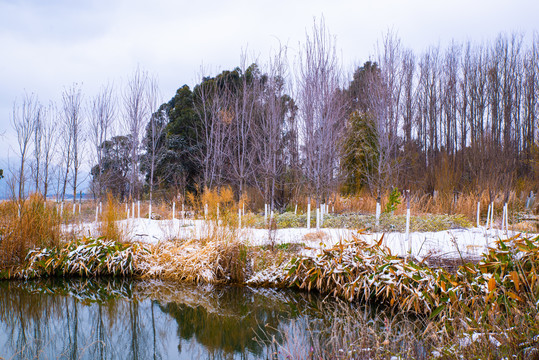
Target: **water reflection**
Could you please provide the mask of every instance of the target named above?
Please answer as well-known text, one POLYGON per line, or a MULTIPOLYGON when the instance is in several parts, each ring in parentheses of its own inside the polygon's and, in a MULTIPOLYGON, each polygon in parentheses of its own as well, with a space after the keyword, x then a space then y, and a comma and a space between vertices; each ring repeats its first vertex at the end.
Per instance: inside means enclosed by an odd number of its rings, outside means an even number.
MULTIPOLYGON (((288 291, 260 290, 238 287, 191 286, 168 282, 108 279, 92 280, 81 279, 71 280, 50 279, 26 282, 0 281, 0 357, 17 359, 40 358, 93 359, 193 359, 246 359, 271 358, 274 343, 283 340, 279 337, 291 327, 304 327, 322 317, 321 300, 315 296, 288 291)), ((308 348, 308 338, 297 340, 301 346, 308 348)))

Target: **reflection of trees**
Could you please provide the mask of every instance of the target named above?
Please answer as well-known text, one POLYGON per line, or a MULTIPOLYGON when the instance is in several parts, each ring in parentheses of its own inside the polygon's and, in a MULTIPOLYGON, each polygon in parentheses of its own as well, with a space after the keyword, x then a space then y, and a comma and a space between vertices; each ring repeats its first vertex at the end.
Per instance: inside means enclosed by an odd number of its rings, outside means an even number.
MULTIPOLYGON (((135 359, 145 359, 149 357, 151 328, 141 324, 149 324, 149 311, 140 308, 139 303, 131 300, 131 282, 91 281, 82 280, 58 281, 10 282, 0 282, 0 356, 17 359, 40 358, 97 359, 122 358, 129 356, 135 359), (107 296, 106 289, 113 290, 107 296), (78 294, 75 289, 81 290, 78 294)), ((159 349, 152 349, 153 353, 159 356, 159 349)), ((150 305, 148 300, 145 307, 150 305)))
POLYGON ((106 279, 100 280, 73 279, 69 280, 44 280, 25 282, 0 282, 0 356, 15 358, 114 359, 118 358, 147 359, 173 358, 179 356, 170 345, 180 340, 179 350, 183 356, 197 354, 202 358, 249 358, 266 356, 270 349, 267 344, 273 339, 280 343, 283 330, 296 321, 304 326, 304 322, 293 319, 320 317, 316 304, 310 304, 310 300, 319 298, 287 291, 258 290, 236 287, 220 288, 182 285, 174 283, 106 279), (170 332, 171 323, 177 326, 177 336, 170 332))

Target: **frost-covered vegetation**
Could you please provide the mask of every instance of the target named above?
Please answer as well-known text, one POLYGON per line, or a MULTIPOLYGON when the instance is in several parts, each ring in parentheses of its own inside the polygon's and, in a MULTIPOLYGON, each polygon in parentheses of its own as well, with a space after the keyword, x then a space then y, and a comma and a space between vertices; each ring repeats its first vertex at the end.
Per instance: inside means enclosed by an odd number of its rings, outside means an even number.
MULTIPOLYGON (((348 214, 329 214, 325 215, 321 224, 321 228, 367 229, 376 230, 380 232, 404 232, 406 224, 406 215, 399 215, 383 214, 380 218, 380 223, 378 227, 375 227, 375 216, 368 214, 346 213, 348 214)), ((427 214, 427 215, 411 216, 410 223, 410 231, 433 232, 461 228, 468 228, 472 226, 470 222, 465 216, 461 215, 427 214)), ((307 224, 307 214, 295 214, 292 212, 286 212, 281 214, 275 214, 271 222, 274 222, 277 229, 292 228, 305 228, 307 224)), ((256 228, 267 228, 268 223, 264 221, 264 216, 259 214, 253 214, 246 216, 245 222, 256 228)), ((310 228, 316 227, 316 213, 311 211, 310 220, 310 228)))

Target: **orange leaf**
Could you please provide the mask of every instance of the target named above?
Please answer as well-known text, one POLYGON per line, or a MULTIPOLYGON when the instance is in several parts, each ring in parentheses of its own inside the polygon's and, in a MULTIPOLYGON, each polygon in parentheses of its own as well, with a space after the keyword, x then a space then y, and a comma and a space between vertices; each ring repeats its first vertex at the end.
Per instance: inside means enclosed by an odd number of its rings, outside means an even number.
POLYGON ((512 298, 518 301, 523 301, 523 299, 516 294, 511 291, 508 291, 508 295, 512 298))
POLYGON ((491 277, 488 283, 488 291, 490 292, 494 290, 496 285, 496 281, 494 277, 491 277))
POLYGON ((515 287, 518 293, 520 290, 520 283, 518 273, 515 271, 513 271, 510 273, 513 283, 514 281, 515 287))

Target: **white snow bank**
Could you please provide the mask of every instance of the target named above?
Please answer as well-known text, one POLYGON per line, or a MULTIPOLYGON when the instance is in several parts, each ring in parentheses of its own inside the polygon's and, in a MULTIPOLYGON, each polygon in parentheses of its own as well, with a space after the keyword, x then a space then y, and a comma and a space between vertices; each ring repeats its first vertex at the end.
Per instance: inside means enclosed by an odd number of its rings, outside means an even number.
MULTIPOLYGON (((411 250, 411 254, 420 259, 430 256, 449 258, 470 257, 479 257, 490 246, 494 246, 495 241, 512 237, 519 233, 512 231, 507 232, 496 229, 487 229, 483 227, 477 228, 457 229, 435 232, 413 232, 409 234, 409 241, 406 240, 406 234, 397 232, 387 233, 366 233, 358 234, 355 230, 345 229, 322 228, 318 230, 314 229, 296 228, 279 229, 271 232, 265 229, 244 228, 238 234, 243 240, 252 245, 266 245, 272 242, 276 245, 287 243, 303 243, 309 251, 315 251, 333 246, 341 241, 351 240, 354 235, 368 243, 378 242, 383 237, 383 244, 389 248, 393 254, 404 256, 411 250)), ((119 226, 128 240, 150 243, 180 239, 198 238, 208 233, 210 224, 202 220, 154 220, 138 218, 119 221, 119 226)), ((73 231, 82 236, 99 236, 96 223, 86 223, 78 226, 65 228, 69 231, 73 231)))

